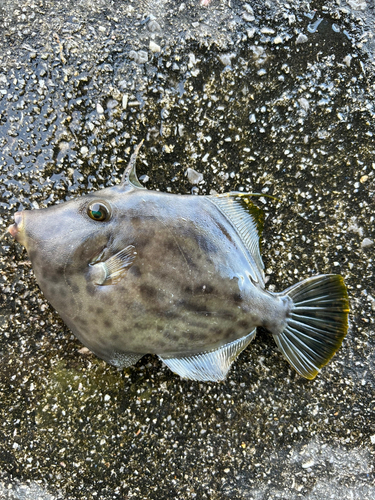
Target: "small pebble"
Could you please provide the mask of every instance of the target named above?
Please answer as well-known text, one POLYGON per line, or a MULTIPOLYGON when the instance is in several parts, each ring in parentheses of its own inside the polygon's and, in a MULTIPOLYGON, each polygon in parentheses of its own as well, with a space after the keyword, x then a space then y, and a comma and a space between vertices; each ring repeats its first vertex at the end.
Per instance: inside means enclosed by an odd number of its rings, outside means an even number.
POLYGON ((369 238, 364 238, 361 243, 361 248, 363 249, 368 248, 374 245, 374 241, 369 238))
POLYGON ((301 467, 305 469, 310 468, 315 465, 315 464, 314 460, 310 460, 306 462, 305 462, 301 465, 303 466, 301 467))
POLYGON ((251 5, 247 3, 246 2, 243 6, 243 7, 247 14, 248 14, 254 17, 254 11, 251 5))
POLYGON ((244 12, 242 16, 245 21, 250 22, 254 21, 255 19, 254 15, 250 14, 246 12, 244 12))
POLYGON ((298 102, 300 106, 304 111, 308 111, 310 106, 309 102, 308 100, 304 98, 300 98, 299 100, 298 98, 298 102))
POLYGON ((149 22, 148 27, 149 31, 154 32, 161 32, 161 27, 159 23, 157 21, 153 20, 149 22))
POLYGON ((366 10, 367 6, 367 4, 365 0, 347 0, 347 4, 354 10, 366 10))
POLYGON ((149 46, 150 50, 155 53, 160 52, 161 52, 161 47, 159 45, 152 41, 150 41, 149 46))
POLYGON ((234 53, 226 53, 228 54, 223 54, 219 56, 219 60, 221 61, 224 66, 230 66, 231 64, 231 60, 237 55, 234 53))
POLYGON ((300 32, 296 40, 296 44, 306 43, 308 41, 308 37, 305 35, 301 33, 300 32))
POLYGON ((140 50, 138 53, 138 63, 141 64, 148 62, 148 55, 146 51, 140 50))
POLYGON ((261 28, 261 30, 260 30, 262 34, 271 35, 275 33, 275 30, 271 29, 273 28, 263 27, 265 28, 261 28))
POLYGON ((186 175, 188 179, 188 181, 192 184, 198 184, 203 181, 203 174, 189 167, 186 171, 186 175))
POLYGON ((352 57, 349 53, 343 60, 343 63, 347 65, 349 67, 350 67, 352 59, 352 57))

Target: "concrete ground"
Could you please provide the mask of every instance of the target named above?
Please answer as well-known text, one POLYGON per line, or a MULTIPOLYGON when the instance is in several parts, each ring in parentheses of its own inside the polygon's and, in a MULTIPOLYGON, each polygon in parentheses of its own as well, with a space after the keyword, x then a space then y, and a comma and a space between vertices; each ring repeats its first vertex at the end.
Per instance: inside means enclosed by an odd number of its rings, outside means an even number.
POLYGON ((41 208, 118 182, 135 143, 145 139, 138 164, 138 175, 149 189, 199 195, 240 190, 274 195, 279 201, 264 197, 255 199, 266 213, 262 249, 269 289, 279 291, 308 276, 319 273, 341 273, 346 282, 351 302, 350 330, 339 352, 314 381, 306 381, 291 371, 268 332, 263 330, 235 363, 226 381, 218 384, 183 381, 152 356, 146 356, 133 367, 119 372, 82 348, 44 298, 37 285, 25 250, 6 236, 0 245, 0 497, 8 500, 177 499, 341 499, 375 499, 374 265, 375 121, 375 12, 371 0, 303 1, 213 0, 205 7, 197 0, 184 1, 25 0, 21 2, 7 0, 0 2, 0 231, 4 232, 17 208, 41 208))

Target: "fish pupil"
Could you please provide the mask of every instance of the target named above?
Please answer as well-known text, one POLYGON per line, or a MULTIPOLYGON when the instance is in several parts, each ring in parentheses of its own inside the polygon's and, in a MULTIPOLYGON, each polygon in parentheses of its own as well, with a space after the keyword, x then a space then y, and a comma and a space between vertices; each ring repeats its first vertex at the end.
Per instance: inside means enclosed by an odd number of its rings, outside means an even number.
POLYGON ((100 219, 103 215, 101 211, 92 211, 92 214, 95 219, 100 219))
POLYGON ((104 221, 109 219, 110 213, 110 212, 104 204, 100 203, 94 203, 90 205, 89 206, 87 212, 90 218, 97 221, 104 221))

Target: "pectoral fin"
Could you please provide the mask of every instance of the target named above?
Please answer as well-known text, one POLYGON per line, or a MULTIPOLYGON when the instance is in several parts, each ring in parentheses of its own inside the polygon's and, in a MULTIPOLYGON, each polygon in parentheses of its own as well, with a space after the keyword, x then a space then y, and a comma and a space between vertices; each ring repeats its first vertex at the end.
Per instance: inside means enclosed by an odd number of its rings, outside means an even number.
POLYGON ((124 277, 136 258, 137 253, 133 245, 129 245, 105 261, 99 262, 92 265, 92 278, 96 285, 114 285, 124 277))

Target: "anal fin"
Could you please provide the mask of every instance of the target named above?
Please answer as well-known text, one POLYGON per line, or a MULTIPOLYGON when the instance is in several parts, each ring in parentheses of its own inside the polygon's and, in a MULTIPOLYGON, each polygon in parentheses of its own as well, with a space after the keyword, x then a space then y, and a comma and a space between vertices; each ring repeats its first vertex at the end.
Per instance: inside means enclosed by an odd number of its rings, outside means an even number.
POLYGON ((211 381, 216 382, 224 380, 233 362, 237 357, 247 346, 251 342, 255 336, 256 331, 255 329, 247 335, 243 337, 211 351, 205 352, 183 357, 175 357, 171 358, 160 356, 159 357, 173 372, 179 375, 183 378, 200 381, 211 381))

